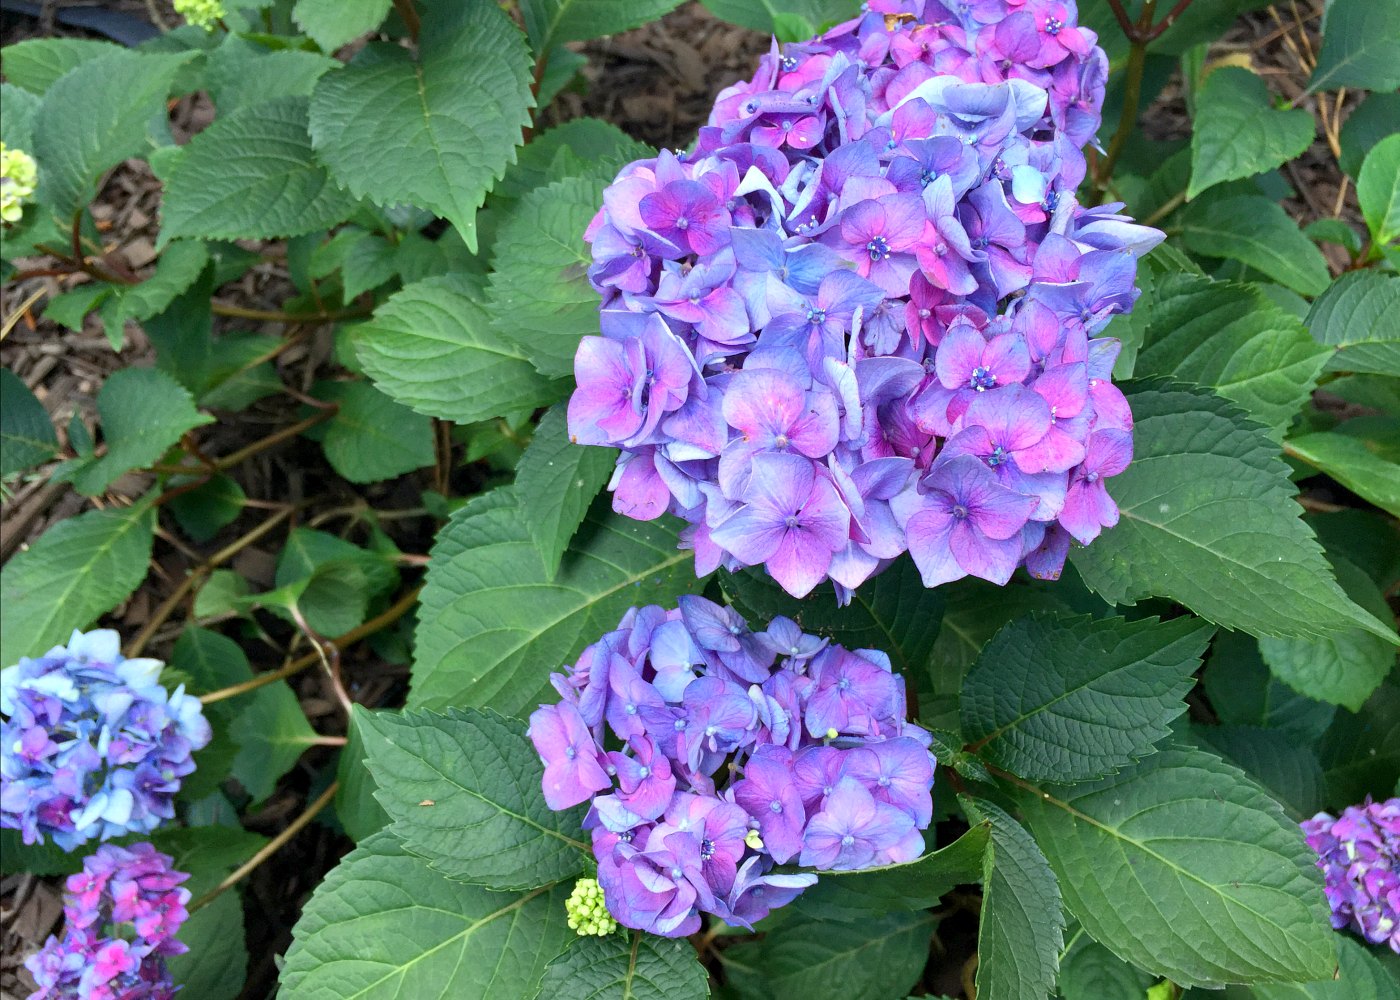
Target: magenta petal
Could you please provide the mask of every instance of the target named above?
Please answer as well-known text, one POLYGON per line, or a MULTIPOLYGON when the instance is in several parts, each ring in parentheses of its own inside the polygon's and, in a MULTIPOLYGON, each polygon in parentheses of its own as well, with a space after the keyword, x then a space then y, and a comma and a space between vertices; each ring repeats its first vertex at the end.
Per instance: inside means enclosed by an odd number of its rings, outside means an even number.
POLYGON ((783 541, 787 530, 785 524, 769 510, 749 505, 738 510, 710 532, 710 539, 749 566, 768 560, 783 541))
POLYGON ((957 564, 967 573, 1003 586, 1008 582, 1020 559, 1022 548, 1019 531, 1010 538, 1000 540, 989 538, 973 529, 966 521, 956 524, 950 535, 950 547, 957 564))
POLYGON ((983 352, 988 348, 986 340, 976 328, 966 323, 960 323, 950 329, 936 349, 935 366, 939 380, 946 389, 957 389, 965 387, 972 371, 982 365, 983 352))
POLYGON ((919 570, 925 587, 932 587, 958 579, 967 574, 952 555, 949 540, 955 520, 948 514, 939 510, 925 509, 910 517, 906 525, 906 533, 909 551, 919 570))
POLYGON ((748 439, 768 446, 772 437, 787 432, 802 411, 806 392, 796 378, 779 369, 765 368, 742 371, 736 375, 724 394, 722 409, 725 420, 748 439))
POLYGON ((766 567, 774 579, 793 597, 802 598, 826 577, 833 555, 832 550, 816 535, 799 527, 788 530, 774 553, 765 562, 766 567))

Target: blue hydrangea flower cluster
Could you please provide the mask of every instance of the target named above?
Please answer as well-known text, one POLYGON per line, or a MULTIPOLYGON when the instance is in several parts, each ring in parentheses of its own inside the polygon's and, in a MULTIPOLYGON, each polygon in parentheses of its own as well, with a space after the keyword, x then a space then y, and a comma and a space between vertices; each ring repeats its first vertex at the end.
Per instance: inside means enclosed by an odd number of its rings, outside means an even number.
POLYGON ((529 734, 545 765, 542 790, 550 808, 561 810, 592 800, 586 817, 606 906, 620 924, 670 937, 697 931, 702 911, 747 927, 816 882, 814 873, 775 873, 774 866, 791 862, 812 870, 853 870, 914 860, 924 852, 922 832, 931 823, 934 764, 928 733, 906 720, 904 681, 877 650, 850 651, 804 632, 791 620, 776 617, 765 632, 753 632, 737 611, 690 595, 673 611, 654 606, 630 610, 616 629, 586 649, 568 673, 552 675, 562 702, 542 706, 531 715, 529 734))
POLYGON ((67 879, 64 912, 66 924, 63 939, 50 936, 42 950, 24 962, 39 987, 29 1000, 169 1000, 177 993, 164 958, 188 951, 174 936, 188 916, 189 891, 180 885, 190 877, 173 869, 173 860, 145 842, 124 848, 106 843, 84 861, 83 871, 67 879))
POLYGON ((110 629, 75 633, 68 644, 0 671, 0 740, 0 827, 21 830, 25 843, 43 842, 46 835, 68 852, 93 839, 106 840, 130 833, 147 833, 174 816, 173 800, 183 777, 195 770, 191 754, 207 745, 212 735, 197 698, 185 694, 182 685, 169 693, 159 682, 162 662, 145 658, 127 659, 120 654, 118 634, 110 629))
POLYGON ((1123 471, 1132 457, 1132 414, 1110 377, 1120 344, 1099 335, 1112 316, 1132 308, 1137 258, 1164 237, 1117 214, 1120 206, 1082 207, 1073 194, 1087 173, 1083 151, 1099 126, 1108 63, 1092 32, 1076 25, 1075 5, 1047 0, 870 0, 863 15, 809 42, 772 48, 753 79, 722 91, 693 154, 666 152, 623 168, 586 233, 594 256, 589 278, 601 295, 601 335, 582 339, 568 426, 574 442, 622 449, 612 488, 615 510, 643 521, 670 511, 690 522, 682 543, 694 549, 698 573, 760 563, 794 597, 830 578, 840 599, 907 549, 930 587, 970 574, 1004 584, 1019 564, 1044 579, 1058 576, 1072 539, 1086 545, 1119 516, 1103 481, 1123 471))
POLYGON ((1319 855, 1318 866, 1325 874, 1325 893, 1332 911, 1332 925, 1337 928, 1349 928, 1373 944, 1386 944, 1400 954, 1400 796, 1376 804, 1368 797, 1363 804, 1349 807, 1338 818, 1322 811, 1302 824, 1308 844, 1319 855))

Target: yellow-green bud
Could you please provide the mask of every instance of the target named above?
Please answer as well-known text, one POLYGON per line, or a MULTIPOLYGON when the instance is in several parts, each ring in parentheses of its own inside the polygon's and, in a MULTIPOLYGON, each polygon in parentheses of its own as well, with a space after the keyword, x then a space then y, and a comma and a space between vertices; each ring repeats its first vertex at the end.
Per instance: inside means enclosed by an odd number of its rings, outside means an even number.
POLYGON ((755 850, 762 850, 765 845, 758 830, 749 830, 745 836, 745 842, 748 847, 755 850))
POLYGON ((833 740, 837 738, 839 734, 838 730, 834 728, 828 728, 826 735, 826 740, 833 740))
POLYGON ((6 223, 18 223, 22 214, 22 205, 30 200, 37 186, 37 165, 34 159, 26 153, 17 149, 8 149, 0 142, 0 220, 6 223))
POLYGON ((174 9, 191 25, 204 28, 211 31, 222 18, 226 16, 226 10, 221 0, 174 0, 174 9))
POLYGON ((606 908, 603 890, 596 880, 587 878, 578 880, 565 904, 568 926, 581 936, 605 936, 614 932, 618 925, 606 908))

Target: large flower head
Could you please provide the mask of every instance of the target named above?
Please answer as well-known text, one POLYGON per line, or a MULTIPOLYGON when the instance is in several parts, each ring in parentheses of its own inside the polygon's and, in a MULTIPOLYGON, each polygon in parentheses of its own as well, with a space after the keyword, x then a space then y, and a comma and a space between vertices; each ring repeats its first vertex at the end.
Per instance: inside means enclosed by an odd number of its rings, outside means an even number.
POLYGON ((773 47, 753 79, 723 90, 692 154, 666 152, 623 168, 586 233, 595 254, 589 278, 602 297, 604 338, 586 338, 579 349, 569 431, 576 442, 621 448, 614 509, 641 520, 669 512, 690 521, 683 543, 695 549, 698 572, 760 564, 794 597, 830 578, 840 599, 910 549, 930 586, 969 573, 1003 583, 1019 565, 1045 578, 1057 574, 1070 540, 1087 545, 1117 517, 1104 480, 1123 471, 1131 454, 1131 413, 1110 379, 1116 347, 1101 335, 1110 317, 1133 307, 1137 258, 1163 237, 1104 206, 1086 210, 1074 200, 1100 119, 1107 60, 1070 0, 890 0, 808 42, 773 47), (963 472, 956 477, 1006 513, 945 531, 928 476, 945 452, 980 462, 992 477, 963 472), (898 480, 868 465, 902 458, 898 480))
POLYGON ((735 610, 691 595, 675 610, 650 607, 629 611, 616 630, 586 649, 570 672, 552 677, 566 701, 541 707, 531 716, 529 734, 545 766, 542 789, 550 807, 561 810, 591 799, 587 819, 607 909, 619 923, 669 937, 694 933, 705 913, 747 927, 815 882, 817 870, 853 870, 914 860, 924 851, 923 831, 931 824, 934 765, 929 734, 906 720, 904 681, 877 650, 849 650, 804 632, 790 619, 776 618, 765 632, 754 632, 735 610), (791 863, 808 871, 775 871, 791 863))
POLYGON ((162 663, 155 659, 122 657, 116 631, 98 630, 86 633, 74 632, 68 644, 0 671, 0 827, 20 830, 26 843, 42 842, 47 835, 66 851, 94 839, 107 840, 130 832, 147 833, 174 816, 174 799, 183 778, 195 769, 191 754, 207 745, 212 735, 198 699, 184 693, 183 685, 170 692, 158 682, 162 663))

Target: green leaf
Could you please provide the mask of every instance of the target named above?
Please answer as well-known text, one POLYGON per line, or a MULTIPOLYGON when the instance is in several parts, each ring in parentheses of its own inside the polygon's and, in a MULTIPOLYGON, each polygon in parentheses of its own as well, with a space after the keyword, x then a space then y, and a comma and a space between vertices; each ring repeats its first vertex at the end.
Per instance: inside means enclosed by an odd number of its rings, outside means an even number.
POLYGON ((33 121, 40 108, 40 96, 3 81, 0 85, 0 97, 6 112, 0 119, 0 141, 9 148, 30 151, 33 147, 33 121))
POLYGON ((569 441, 565 406, 559 403, 544 415, 517 467, 516 490, 524 515, 533 528, 533 536, 550 576, 557 571, 569 542, 582 523, 589 506, 608 481, 614 469, 617 453, 616 449, 578 446, 569 441))
POLYGON ((1379 91, 1393 90, 1400 86, 1400 10, 1395 4, 1371 0, 1332 0, 1327 5, 1322 25, 1323 41, 1308 89, 1312 91, 1345 87, 1379 91))
POLYGON ((1374 242, 1378 246, 1389 243, 1400 235, 1400 133, 1395 133, 1380 141, 1366 156, 1356 183, 1358 201, 1374 242))
POLYGON ((621 32, 660 18, 680 4, 682 0, 522 0, 521 7, 524 23, 534 50, 539 54, 562 42, 585 40, 621 32))
POLYGON ((364 292, 378 288, 393 279, 398 273, 398 248, 380 235, 361 231, 347 249, 342 268, 343 297, 347 301, 353 300, 364 292))
POLYGON ((1122 511, 1119 525, 1071 556, 1087 584, 1112 604, 1130 604, 1148 595, 1175 599, 1211 622, 1257 635, 1322 637, 1356 625, 1388 638, 1390 629, 1350 601, 1336 583, 1311 531, 1300 519, 1288 471, 1263 428, 1248 421, 1229 403, 1203 390, 1150 381, 1127 386, 1135 418, 1134 463, 1108 487, 1122 511))
POLYGON ((231 769, 231 775, 241 783, 255 803, 264 801, 275 790, 278 778, 292 768, 303 753, 317 742, 317 736, 310 726, 292 689, 284 683, 277 682, 258 688, 231 727, 231 734, 240 747, 231 769))
MULTIPOLYGON (((233 522, 243 511, 247 498, 243 490, 234 479, 219 473, 204 484, 189 492, 173 496, 167 505, 186 534, 195 542, 202 543, 209 541, 224 527, 233 522)), ((171 486, 183 485, 176 480, 171 486)))
POLYGON ((492 191, 493 202, 513 201, 536 189, 574 174, 593 173, 602 174, 608 167, 619 168, 630 161, 656 155, 654 149, 633 139, 614 125, 595 118, 577 118, 539 133, 519 151, 518 159, 492 191), (559 172, 565 163, 570 168, 564 173, 559 172))
POLYGON ((1367 153, 1385 137, 1395 132, 1400 118, 1400 92, 1378 92, 1363 96, 1359 104, 1350 111, 1341 129, 1339 140, 1341 152, 1338 162, 1344 173, 1353 178, 1357 177, 1367 153))
POLYGON ((1326 370, 1374 373, 1400 377, 1400 332, 1393 321, 1400 310, 1400 276, 1388 275, 1371 269, 1344 273, 1314 302, 1306 322, 1315 340, 1336 349, 1326 370))
POLYGON ((209 254, 205 243, 199 240, 173 242, 168 244, 162 254, 153 274, 139 284, 119 291, 120 303, 113 322, 121 324, 127 319, 146 320, 167 309, 175 299, 187 291, 199 277, 209 260, 209 254))
POLYGON ((512 160, 532 105, 530 60, 523 36, 497 4, 472 3, 461 13, 448 8, 433 8, 424 18, 419 61, 397 44, 369 43, 346 68, 321 78, 311 100, 310 130, 316 149, 334 176, 357 196, 384 205, 406 202, 430 209, 453 223, 473 253, 477 245, 475 214, 490 187, 512 160))
MULTIPOLYGON (((204 88, 213 100, 221 117, 245 106, 283 97, 310 97, 318 79, 327 72, 340 67, 335 60, 323 55, 298 49, 272 50, 237 35, 229 35, 220 46, 207 56, 204 74, 204 88)), ((341 8, 349 5, 338 3, 341 8)))
POLYGON ((1190 274, 1168 274, 1156 280, 1153 298, 1144 315, 1146 330, 1135 370, 1138 375, 1159 374, 1214 387, 1219 394, 1234 401, 1279 437, 1311 395, 1329 352, 1317 344, 1299 320, 1268 301, 1257 286, 1215 281, 1190 274))
POLYGON ((1337 713, 1334 706, 1315 701, 1295 692, 1273 676, 1263 661, 1256 639, 1240 633, 1224 632, 1215 639, 1203 678, 1204 689, 1216 714, 1223 723, 1274 729, 1304 744, 1316 744, 1337 713))
POLYGON ((1249 177, 1274 168, 1301 155, 1311 143, 1316 126, 1310 113, 1302 109, 1276 110, 1265 82, 1247 68, 1228 66, 1213 70, 1197 95, 1192 138, 1192 174, 1187 196, 1188 200, 1217 183, 1249 177))
POLYGON ((156 369, 127 368, 112 372, 99 391, 96 402, 107 450, 105 454, 75 468, 68 476, 78 491, 90 495, 97 495, 128 470, 148 465, 158 459, 190 429, 212 422, 213 418, 196 410, 190 394, 170 376, 156 369))
POLYGON ((1238 195, 1230 197, 1193 202, 1182 214, 1183 240, 1188 250, 1204 256, 1237 260, 1267 275, 1276 281, 1306 296, 1316 296, 1326 288, 1330 277, 1322 253, 1301 231, 1278 203, 1263 195, 1238 195))
POLYGON ((392 553, 367 550, 332 534, 299 526, 290 532, 277 562, 275 584, 280 587, 311 576, 322 566, 332 562, 353 564, 363 573, 371 596, 386 596, 398 586, 400 579, 392 553))
POLYGON ((774 33, 787 16, 796 16, 819 28, 858 16, 860 12, 857 0, 702 0, 704 6, 720 18, 753 30, 765 33, 774 33))
POLYGON ((358 843, 385 828, 391 823, 391 818, 375 797, 377 786, 366 765, 366 753, 358 712, 352 712, 347 741, 339 757, 336 776, 339 786, 335 799, 336 815, 348 836, 358 843))
POLYGON ((1298 828, 1271 799, 1233 768, 1204 752, 1170 747, 1113 776, 1054 794, 1037 791, 1019 796, 1028 824, 1058 877, 1066 904, 1092 937, 1128 962, 1183 986, 1215 986, 1230 982, 1306 981, 1330 975, 1333 957, 1332 933, 1315 857, 1298 828))
POLYGON ((1396 783, 1400 778, 1400 687, 1387 682, 1375 692, 1359 712, 1338 711, 1334 721, 1321 740, 1319 751, 1328 793, 1328 804, 1336 810, 1360 801, 1368 794, 1382 800, 1395 794, 1396 783))
POLYGON ((368 765, 378 787, 376 797, 395 822, 390 829, 409 849, 447 877, 500 890, 531 889, 577 875, 590 848, 581 839, 582 807, 560 813, 548 808, 542 794, 543 767, 528 738, 524 721, 472 709, 402 714, 373 713, 357 708, 356 721, 365 743, 368 765))
POLYGON ((152 55, 120 50, 81 62, 49 87, 35 121, 37 126, 33 154, 41 165, 39 200, 65 222, 93 198, 99 176, 123 160, 137 154, 147 146, 146 127, 149 119, 164 112, 164 100, 178 70, 193 54, 152 55))
POLYGON ((130 507, 89 511, 54 524, 31 546, 13 555, 0 571, 0 604, 4 610, 4 628, 0 632, 0 661, 13 665, 22 656, 39 656, 54 645, 67 641, 73 629, 83 629, 125 599, 145 577, 153 543, 156 511, 144 500, 130 507))
POLYGON ((546 968, 536 998, 540 1000, 701 1000, 709 996, 708 974, 698 960, 695 948, 687 941, 662 938, 634 931, 627 936, 615 934, 605 938, 583 937, 574 942, 546 968))
POLYGON ((1143 1000, 1152 981, 1146 974, 1121 960, 1106 948, 1084 937, 1064 958, 1059 969, 1058 990, 1063 1000, 1143 1000))
POLYGON ((1360 496, 1396 516, 1400 516, 1400 462, 1396 455, 1400 434, 1400 417, 1361 417, 1340 424, 1334 430, 1314 432, 1291 438, 1285 443, 1285 453, 1327 474, 1360 496))
POLYGON ((53 458, 58 450, 57 436, 47 410, 20 378, 6 367, 0 370, 0 476, 7 477, 53 458))
MULTIPOLYGON (((187 626, 177 640, 169 660, 171 669, 186 677, 189 694, 202 695, 251 680, 253 675, 246 656, 237 644, 222 634, 195 626, 187 626)), ((203 711, 211 726, 213 737, 209 745, 194 755, 196 768, 193 774, 186 776, 181 786, 181 798, 190 801, 217 792, 229 773, 237 756, 238 746, 232 735, 233 724, 242 710, 251 700, 250 693, 216 701, 206 706, 203 711)))
POLYGON ((855 591, 849 607, 839 607, 829 584, 825 584, 805 600, 792 599, 767 573, 752 571, 722 574, 721 582, 726 593, 756 627, 779 614, 800 621, 805 631, 820 635, 853 649, 872 648, 888 653, 896 670, 908 676, 924 667, 939 631, 943 599, 937 591, 926 588, 911 560, 899 560, 855 591))
POLYGON ((120 47, 109 42, 79 38, 34 38, 3 47, 4 74, 10 85, 41 96, 59 79, 80 64, 105 56, 123 52, 120 47))
POLYGON ((339 410, 324 426, 322 445, 328 461, 339 474, 351 482, 366 483, 389 479, 432 464, 434 457, 431 419, 407 407, 366 382, 334 382, 324 384, 316 390, 324 401, 339 403, 339 410))
POLYGON ((1194 675, 1214 628, 1188 616, 1169 621, 1046 617, 1033 615, 1006 626, 992 638, 964 680, 961 701, 962 734, 982 759, 1027 779, 1070 782, 1103 776, 1153 751, 1155 744, 1168 735, 1172 721, 1185 711, 1184 695, 1194 686, 1194 675))
POLYGON ((816 919, 856 922, 879 918, 893 912, 910 912, 934 907, 952 887, 981 881, 990 828, 989 824, 976 824, 952 843, 908 863, 850 872, 823 872, 816 885, 804 891, 795 905, 799 911, 816 919))
POLYGON ((649 604, 673 605, 677 596, 696 589, 691 553, 676 549, 676 532, 668 520, 640 523, 611 514, 601 501, 591 510, 556 576, 547 573, 512 488, 496 489, 460 509, 438 533, 421 601, 410 707, 440 709, 447 706, 489 707, 508 715, 534 707, 549 690, 548 673, 559 668, 616 625, 628 608, 649 604))
POLYGON ((978 940, 977 993, 979 1000, 1035 1000, 1046 997, 1054 988, 1063 941, 1064 920, 1060 888, 1044 854, 1023 826, 996 805, 988 801, 959 798, 972 815, 982 814, 991 825, 991 839, 984 861, 984 891, 978 940))
POLYGON ((166 182, 162 216, 162 241, 180 236, 260 239, 289 237, 324 229, 345 219, 355 209, 355 199, 342 190, 315 159, 307 131, 307 98, 285 97, 241 108, 221 117, 191 140, 166 182))
POLYGON ((469 997, 473 1000, 516 1000, 534 996, 547 962, 562 951, 573 934, 567 927, 564 905, 565 887, 521 893, 499 893, 445 879, 407 851, 386 830, 366 839, 325 878, 304 908, 282 971, 280 996, 287 1000, 393 1000, 397 998, 469 997))
POLYGON ((407 286, 379 307, 371 321, 356 327, 351 337, 360 363, 383 392, 419 412, 465 424, 506 413, 552 403, 568 392, 540 376, 526 359, 524 350, 496 334, 481 303, 483 289, 468 277, 435 277, 407 286))
POLYGON ((1325 805, 1324 778, 1318 755, 1312 746, 1281 730, 1247 726, 1192 726, 1189 735, 1194 742, 1239 767, 1266 790, 1298 821, 1314 814, 1325 805))
POLYGON ((1329 977, 1319 982, 1300 984, 1261 984, 1253 988, 1255 1000, 1385 1000, 1394 996, 1397 984, 1371 950, 1350 936, 1339 933, 1334 936, 1336 941, 1338 970, 1336 978, 1329 977))
POLYGON ((977 659, 988 640, 1008 622, 1033 612, 1067 612, 1071 610, 1061 591, 1057 592, 1056 585, 1013 578, 1007 586, 1001 587, 976 579, 961 580, 956 588, 938 588, 948 590, 940 627, 931 651, 930 664, 935 690, 941 694, 958 694, 963 677, 977 659))
POLYGON ((571 376, 576 349, 582 336, 599 334, 598 297, 586 278, 592 258, 582 233, 602 202, 605 178, 596 175, 567 178, 526 194, 502 226, 496 240, 487 307, 497 336, 516 345, 544 376, 555 378, 571 376))
POLYGON ((378 27, 385 18, 392 4, 392 0, 296 0, 292 15, 298 26, 325 51, 332 52, 349 42, 378 27))
POLYGON ((768 932, 760 941, 741 944, 720 953, 729 981, 743 1000, 781 1000, 804 997, 839 997, 843 1000, 881 1000, 904 995, 917 981, 928 958, 928 941, 934 919, 928 912, 896 913, 854 925, 793 917, 768 932))
MULTIPOLYGON (((1274 675, 1302 694, 1319 701, 1343 705, 1354 711, 1358 711, 1396 664, 1395 652, 1391 643, 1360 629, 1351 629, 1323 639, 1260 639, 1260 652, 1274 675)), ((1392 617, 1384 597, 1375 583, 1353 564, 1333 554, 1330 559, 1342 588, 1356 603, 1383 621, 1392 617)))

